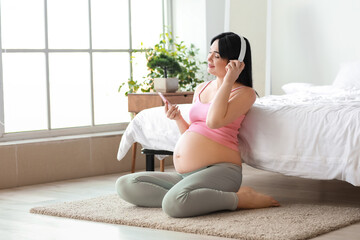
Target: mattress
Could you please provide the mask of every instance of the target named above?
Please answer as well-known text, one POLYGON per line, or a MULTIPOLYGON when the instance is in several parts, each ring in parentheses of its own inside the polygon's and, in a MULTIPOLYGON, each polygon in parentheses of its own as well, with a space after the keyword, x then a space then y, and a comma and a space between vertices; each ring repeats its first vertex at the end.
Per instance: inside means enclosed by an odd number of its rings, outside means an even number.
POLYGON ((245 118, 239 133, 243 161, 256 168, 281 173, 287 175, 315 179, 336 179, 345 181, 360 187, 360 90, 344 90, 327 87, 314 87, 306 92, 277 96, 269 96, 258 99, 245 118))

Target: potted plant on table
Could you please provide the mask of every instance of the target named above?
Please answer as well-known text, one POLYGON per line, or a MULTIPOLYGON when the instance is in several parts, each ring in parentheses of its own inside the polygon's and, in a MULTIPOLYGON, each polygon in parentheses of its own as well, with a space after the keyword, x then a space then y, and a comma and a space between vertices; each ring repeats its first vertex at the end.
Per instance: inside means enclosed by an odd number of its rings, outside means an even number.
POLYGON ((181 72, 181 68, 179 64, 174 57, 166 55, 165 53, 160 53, 159 55, 155 54, 148 59, 147 67, 153 71, 159 72, 164 77, 160 78, 158 77, 154 78, 154 90, 162 92, 176 92, 178 89, 178 84, 179 80, 176 76, 181 72))

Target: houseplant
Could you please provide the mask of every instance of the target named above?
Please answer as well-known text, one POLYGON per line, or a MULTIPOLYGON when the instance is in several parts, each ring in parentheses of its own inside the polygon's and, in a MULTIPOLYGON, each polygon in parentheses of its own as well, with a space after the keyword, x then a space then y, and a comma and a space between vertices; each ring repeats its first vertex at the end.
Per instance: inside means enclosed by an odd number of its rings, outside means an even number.
POLYGON ((156 71, 164 77, 160 78, 154 78, 154 88, 156 91, 169 92, 174 92, 178 89, 178 85, 179 79, 175 77, 183 70, 173 56, 169 56, 163 53, 158 54, 160 55, 155 54, 151 56, 148 60, 147 66, 151 71, 156 71))
MULTIPOLYGON (((207 64, 205 61, 199 61, 197 57, 199 50, 191 43, 189 47, 185 45, 184 41, 176 42, 177 38, 173 37, 171 32, 160 35, 160 39, 159 43, 155 44, 153 48, 150 49, 142 48, 136 52, 145 52, 146 61, 149 61, 152 56, 163 54, 173 57, 179 64, 182 71, 176 75, 179 80, 179 91, 194 91, 196 86, 200 83, 204 81, 206 75, 205 71, 201 71, 203 66, 207 64)), ((156 70, 148 68, 149 73, 141 79, 137 79, 129 78, 127 82, 120 85, 119 92, 126 84, 128 89, 124 91, 127 97, 128 93, 145 92, 149 92, 154 90, 154 79, 162 76, 162 73, 156 70)))

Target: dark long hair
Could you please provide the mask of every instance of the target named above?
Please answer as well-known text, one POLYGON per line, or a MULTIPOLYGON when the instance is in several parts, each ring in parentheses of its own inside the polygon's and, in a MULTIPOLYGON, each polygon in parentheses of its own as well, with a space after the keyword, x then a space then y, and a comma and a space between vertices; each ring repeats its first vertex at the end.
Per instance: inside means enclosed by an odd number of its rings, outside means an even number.
MULTIPOLYGON (((211 41, 210 46, 215 40, 219 39, 219 53, 221 58, 231 60, 237 60, 239 56, 241 47, 241 42, 240 37, 236 34, 232 32, 226 32, 218 35, 214 37, 211 41)), ((246 41, 246 53, 244 59, 245 67, 239 76, 236 82, 252 88, 253 86, 252 72, 252 68, 251 49, 249 41, 244 36, 244 40, 246 41)))

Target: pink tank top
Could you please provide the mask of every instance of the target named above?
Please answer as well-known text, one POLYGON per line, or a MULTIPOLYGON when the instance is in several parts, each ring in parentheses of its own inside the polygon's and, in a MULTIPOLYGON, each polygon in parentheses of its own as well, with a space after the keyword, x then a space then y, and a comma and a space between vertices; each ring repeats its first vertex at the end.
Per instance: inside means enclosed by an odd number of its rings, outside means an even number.
MULTIPOLYGON (((212 103, 201 103, 200 95, 203 91, 212 81, 209 81, 203 88, 196 97, 196 98, 190 110, 189 114, 189 118, 191 123, 187 131, 194 132, 198 133, 212 140, 232 149, 239 152, 238 145, 238 140, 237 135, 242 122, 245 117, 245 115, 240 116, 240 117, 231 123, 223 127, 217 129, 213 129, 209 128, 206 124, 206 119, 209 108, 212 103)), ((241 86, 232 90, 232 92, 241 88, 245 86, 241 86)))

